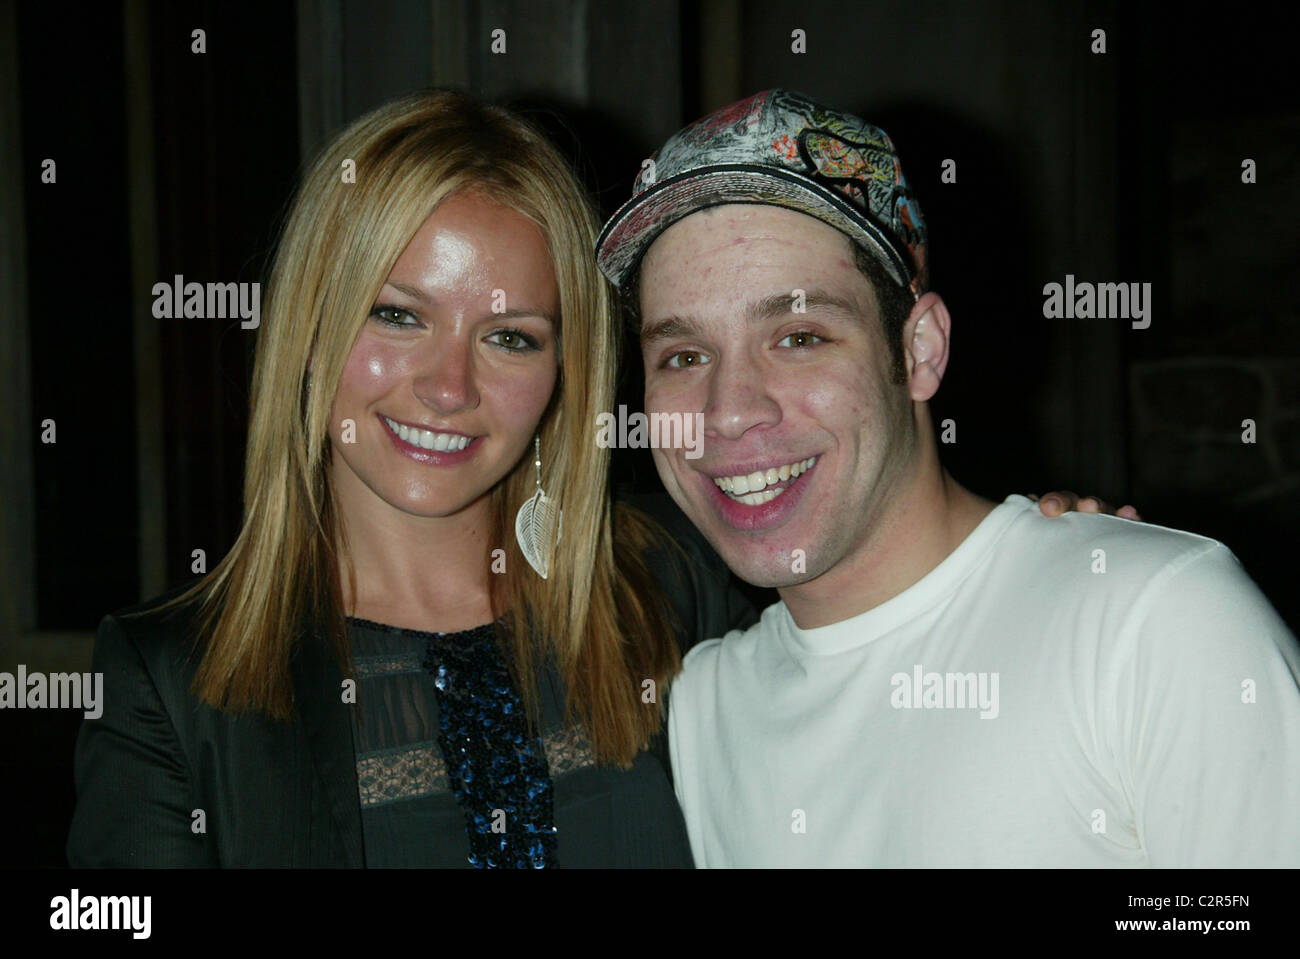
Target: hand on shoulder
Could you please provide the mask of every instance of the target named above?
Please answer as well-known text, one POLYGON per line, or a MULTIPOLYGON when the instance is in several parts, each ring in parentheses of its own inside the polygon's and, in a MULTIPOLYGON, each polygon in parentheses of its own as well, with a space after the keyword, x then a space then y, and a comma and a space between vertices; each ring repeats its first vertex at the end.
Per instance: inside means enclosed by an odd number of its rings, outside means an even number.
POLYGON ((1072 491, 1050 491, 1041 498, 1029 493, 1029 498, 1037 501, 1042 514, 1049 517, 1055 517, 1071 511, 1112 515, 1142 523, 1142 519, 1135 506, 1125 505, 1116 510, 1099 497, 1080 497, 1072 491))

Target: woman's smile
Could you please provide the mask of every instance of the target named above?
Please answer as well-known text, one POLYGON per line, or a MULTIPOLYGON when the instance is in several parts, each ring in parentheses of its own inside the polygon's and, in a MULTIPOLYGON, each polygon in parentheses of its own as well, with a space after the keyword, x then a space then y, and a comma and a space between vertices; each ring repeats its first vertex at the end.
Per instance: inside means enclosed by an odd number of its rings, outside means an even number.
POLYGON ((380 419, 384 424, 393 443, 398 452, 421 464, 432 466, 452 466, 465 462, 481 448, 480 438, 454 432, 437 432, 399 423, 381 414, 380 419))

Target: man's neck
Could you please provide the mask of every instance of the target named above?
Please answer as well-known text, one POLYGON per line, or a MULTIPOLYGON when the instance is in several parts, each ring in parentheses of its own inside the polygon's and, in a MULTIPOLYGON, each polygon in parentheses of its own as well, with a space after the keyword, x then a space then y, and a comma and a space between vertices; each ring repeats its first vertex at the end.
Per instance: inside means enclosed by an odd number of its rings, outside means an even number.
POLYGON ((940 466, 932 446, 925 449, 915 472, 887 495, 889 501, 878 508, 878 519, 869 526, 864 542, 832 568, 805 583, 777 590, 798 626, 806 630, 846 620, 883 604, 924 578, 960 545, 997 505, 964 489, 940 466))

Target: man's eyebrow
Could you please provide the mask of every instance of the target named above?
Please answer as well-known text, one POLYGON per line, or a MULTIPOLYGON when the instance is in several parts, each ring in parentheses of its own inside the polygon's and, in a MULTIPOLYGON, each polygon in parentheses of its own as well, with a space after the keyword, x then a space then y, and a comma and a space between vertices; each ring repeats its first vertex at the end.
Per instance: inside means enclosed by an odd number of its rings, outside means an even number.
MULTIPOLYGON (((859 322, 863 321, 863 310, 861 305, 850 299, 819 289, 811 289, 804 292, 802 304, 805 310, 828 307, 841 311, 859 322)), ((795 297, 787 293, 778 293, 763 298, 750 305, 746 310, 746 315, 751 321, 772 318, 791 313, 795 302, 795 297)))
MULTIPOLYGON (((659 340, 701 336, 699 324, 689 318, 674 315, 645 325, 640 332, 640 339, 643 347, 659 340)), ((806 290, 802 301, 805 310, 827 307, 839 310, 859 322, 864 322, 862 306, 852 300, 820 289, 806 290)), ((767 296, 749 305, 745 310, 746 317, 751 322, 773 318, 792 313, 796 298, 784 292, 767 296)))
POLYGON ((698 325, 692 320, 674 315, 645 325, 640 332, 640 340, 643 346, 647 346, 656 341, 660 340, 698 336, 700 331, 698 325))

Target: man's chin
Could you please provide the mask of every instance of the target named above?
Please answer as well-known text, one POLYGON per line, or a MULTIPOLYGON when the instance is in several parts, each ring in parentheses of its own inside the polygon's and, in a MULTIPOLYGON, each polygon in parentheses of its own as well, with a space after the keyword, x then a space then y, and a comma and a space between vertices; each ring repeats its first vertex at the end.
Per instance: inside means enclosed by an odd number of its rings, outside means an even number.
POLYGON ((813 578, 806 570, 805 557, 800 555, 800 551, 788 551, 756 557, 754 549, 745 550, 737 548, 732 544, 715 542, 711 543, 733 574, 753 586, 776 589, 799 585, 813 578))
POLYGON ((670 495, 688 518, 737 577, 754 586, 762 588, 781 588, 800 584, 812 578, 806 571, 806 552, 790 549, 759 541, 781 535, 774 530, 767 533, 745 532, 728 527, 709 504, 694 502, 681 495, 680 486, 669 487, 670 495))
POLYGON ((773 570, 769 568, 738 568, 729 565, 732 571, 738 578, 753 586, 761 588, 780 589, 797 586, 808 581, 813 577, 805 573, 792 573, 789 569, 779 570, 773 570))

